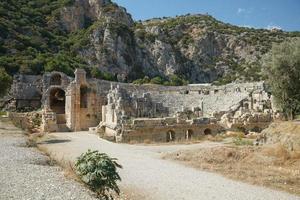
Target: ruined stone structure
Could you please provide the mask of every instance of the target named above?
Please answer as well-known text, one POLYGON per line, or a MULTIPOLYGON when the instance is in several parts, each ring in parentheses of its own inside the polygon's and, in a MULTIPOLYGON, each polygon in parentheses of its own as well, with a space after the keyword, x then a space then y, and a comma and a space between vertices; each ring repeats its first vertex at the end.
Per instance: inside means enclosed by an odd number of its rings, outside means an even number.
POLYGON ((74 79, 59 72, 46 73, 42 76, 30 76, 22 75, 16 76, 12 89, 13 99, 9 104, 20 110, 27 108, 37 109, 42 107, 42 128, 43 132, 91 130, 98 133, 103 137, 117 142, 142 141, 146 140, 168 142, 168 141, 196 139, 206 134, 215 134, 226 129, 260 130, 264 128, 272 121, 274 113, 272 106, 271 95, 267 93, 263 82, 232 84, 220 86, 215 86, 208 84, 195 84, 183 86, 138 85, 105 81, 96 79, 87 79, 84 69, 76 69, 74 79))

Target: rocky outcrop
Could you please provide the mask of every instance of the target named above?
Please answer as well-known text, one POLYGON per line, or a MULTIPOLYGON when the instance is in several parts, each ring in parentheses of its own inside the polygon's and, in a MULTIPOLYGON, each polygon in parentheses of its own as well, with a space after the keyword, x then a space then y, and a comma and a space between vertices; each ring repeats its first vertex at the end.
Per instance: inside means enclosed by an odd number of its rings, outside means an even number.
POLYGON ((133 21, 131 17, 124 8, 119 7, 115 4, 114 4, 109 0, 76 0, 69 6, 64 7, 60 11, 60 16, 59 20, 63 28, 70 32, 76 31, 80 29, 86 28, 96 21, 104 18, 107 20, 112 21, 117 20, 129 26, 133 25, 133 21))
POLYGON ((238 80, 245 81, 259 81, 261 77, 260 59, 270 49, 272 42, 281 42, 293 37, 300 37, 299 32, 270 31, 238 27, 223 23, 208 15, 188 15, 171 18, 153 19, 145 21, 134 21, 128 11, 109 0, 65 0, 39 1, 27 0, 23 2, 15 0, 14 3, 4 2, 0 6, 0 10, 8 11, 1 17, 0 50, 0 56, 1 64, 9 75, 20 73, 41 75, 46 71, 62 71, 70 76, 76 67, 86 68, 89 76, 91 70, 96 68, 101 71, 98 78, 128 82, 147 76, 146 80, 159 76, 160 83, 173 85, 172 80, 181 80, 174 85, 189 83, 205 83, 217 81, 217 83, 224 84, 238 80))
POLYGON ((300 126, 299 122, 277 122, 272 124, 261 133, 264 135, 264 139, 267 144, 274 144, 278 143, 282 145, 291 151, 295 151, 300 152, 300 126))
POLYGON ((175 74, 193 83, 205 83, 212 82, 225 77, 227 82, 233 81, 238 78, 244 80, 260 80, 260 67, 258 67, 262 55, 268 51, 271 43, 263 43, 260 37, 264 37, 265 41, 280 42, 283 37, 288 37, 288 33, 280 32, 274 34, 267 30, 257 30, 232 26, 218 21, 212 17, 207 15, 203 15, 183 16, 175 18, 157 19, 144 22, 136 22, 133 26, 133 21, 123 8, 117 6, 106 1, 98 1, 97 8, 89 10, 91 3, 87 5, 86 1, 81 0, 76 2, 71 8, 64 8, 69 11, 64 13, 61 18, 68 30, 74 30, 84 27, 83 23, 84 19, 89 19, 96 20, 88 35, 89 45, 78 50, 80 54, 87 62, 91 67, 98 67, 115 75, 121 81, 131 81, 138 78, 142 78, 146 75, 150 77, 160 76, 166 79, 175 74), (82 20, 72 20, 73 12, 82 20))

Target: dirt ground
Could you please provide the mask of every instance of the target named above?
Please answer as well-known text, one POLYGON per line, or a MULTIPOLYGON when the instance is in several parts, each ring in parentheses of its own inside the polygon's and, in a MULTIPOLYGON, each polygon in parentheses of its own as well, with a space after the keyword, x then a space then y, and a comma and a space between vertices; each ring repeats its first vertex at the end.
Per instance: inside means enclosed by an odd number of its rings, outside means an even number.
POLYGON ((289 192, 295 194, 300 195, 300 152, 289 152, 281 144, 271 145, 262 147, 250 146, 240 146, 232 145, 193 150, 186 150, 170 153, 166 153, 163 157, 164 159, 175 160, 198 169, 207 171, 220 173, 226 177, 233 179, 238 180, 257 185, 264 186, 289 192))
POLYGON ((39 143, 49 154, 53 158, 58 161, 69 163, 73 163, 78 156, 90 149, 106 153, 110 156, 118 159, 118 161, 123 167, 119 172, 122 179, 120 183, 120 189, 126 193, 131 189, 129 193, 141 195, 142 197, 133 199, 158 200, 176 199, 185 200, 198 199, 213 200, 217 199, 228 200, 241 199, 256 200, 260 199, 263 200, 271 199, 285 200, 300 199, 300 197, 287 193, 253 185, 234 180, 231 180, 218 174, 208 172, 180 164, 172 161, 161 159, 164 154, 187 150, 196 152, 199 149, 224 147, 223 143, 210 142, 206 141, 194 144, 153 145, 140 145, 118 144, 107 141, 87 132, 74 132, 72 133, 53 133, 48 135, 48 139, 39 143))

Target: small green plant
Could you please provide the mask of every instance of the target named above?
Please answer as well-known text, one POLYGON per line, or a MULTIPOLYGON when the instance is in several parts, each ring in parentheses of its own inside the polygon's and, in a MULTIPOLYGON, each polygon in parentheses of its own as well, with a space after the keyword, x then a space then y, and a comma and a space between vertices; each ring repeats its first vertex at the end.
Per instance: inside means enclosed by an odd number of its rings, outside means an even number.
POLYGON ((253 141, 241 138, 242 137, 237 137, 233 139, 233 143, 238 146, 253 146, 253 141))
POLYGON ((26 142, 26 147, 31 148, 37 147, 37 135, 35 134, 33 134, 29 136, 26 142))
POLYGON ((116 181, 122 181, 117 171, 117 168, 122 168, 122 166, 117 163, 115 158, 110 158, 107 154, 97 151, 93 151, 89 150, 80 156, 77 160, 76 165, 75 163, 76 172, 80 177, 83 182, 85 183, 94 191, 101 197, 105 199, 113 199, 111 192, 115 192, 119 195, 120 191, 116 181))
POLYGON ((34 126, 38 126, 39 127, 40 126, 42 122, 42 118, 41 115, 37 114, 33 116, 32 121, 32 122, 34 126))
POLYGON ((6 112, 5 111, 1 111, 0 109, 0 116, 5 116, 6 114, 6 112))
POLYGON ((8 74, 7 73, 4 68, 0 67, 0 83, 1 81, 0 88, 0 97, 5 95, 9 88, 12 81, 12 79, 10 75, 8 74))

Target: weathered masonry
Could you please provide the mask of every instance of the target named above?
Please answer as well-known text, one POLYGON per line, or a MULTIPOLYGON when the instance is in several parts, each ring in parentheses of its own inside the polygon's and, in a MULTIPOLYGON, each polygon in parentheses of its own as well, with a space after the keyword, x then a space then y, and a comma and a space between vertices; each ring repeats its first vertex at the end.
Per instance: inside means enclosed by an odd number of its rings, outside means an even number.
POLYGON ((248 130, 259 130, 266 127, 272 120, 275 115, 274 107, 271 96, 266 90, 263 82, 232 84, 221 86, 213 86, 209 84, 197 84, 182 86, 138 85, 105 81, 96 79, 86 79, 86 72, 82 69, 76 69, 74 79, 60 72, 47 73, 42 76, 35 76, 19 75, 15 77, 11 93, 13 97, 9 104, 10 108, 21 110, 29 110, 43 108, 42 129, 45 132, 90 130, 98 133, 103 137, 119 142, 127 142, 131 140, 142 141, 147 140, 168 142, 178 140, 187 140, 207 134, 214 134, 229 128, 236 128, 248 130))

